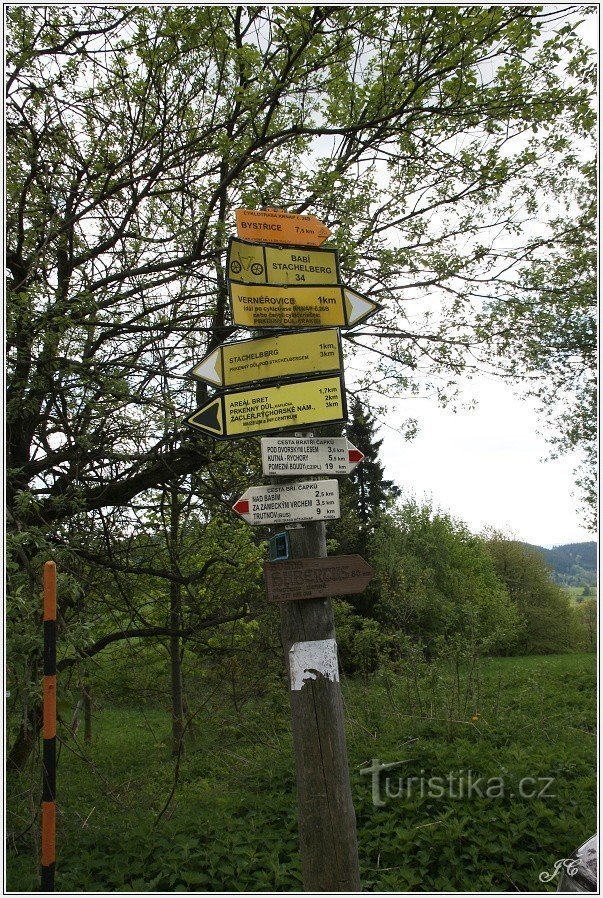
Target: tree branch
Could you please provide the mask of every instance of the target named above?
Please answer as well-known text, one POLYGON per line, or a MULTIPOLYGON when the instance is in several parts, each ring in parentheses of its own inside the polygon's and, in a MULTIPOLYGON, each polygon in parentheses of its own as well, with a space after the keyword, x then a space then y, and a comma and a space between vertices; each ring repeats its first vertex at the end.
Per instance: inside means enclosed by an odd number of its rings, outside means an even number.
POLYGON ((247 609, 228 615, 206 619, 198 622, 194 625, 180 630, 173 630, 167 627, 151 627, 116 631, 103 637, 87 648, 77 650, 77 655, 63 659, 57 664, 57 671, 60 672, 69 668, 86 658, 93 657, 107 647, 115 642, 139 638, 177 637, 186 638, 201 630, 210 629, 225 623, 245 619, 252 619, 253 615, 247 609))

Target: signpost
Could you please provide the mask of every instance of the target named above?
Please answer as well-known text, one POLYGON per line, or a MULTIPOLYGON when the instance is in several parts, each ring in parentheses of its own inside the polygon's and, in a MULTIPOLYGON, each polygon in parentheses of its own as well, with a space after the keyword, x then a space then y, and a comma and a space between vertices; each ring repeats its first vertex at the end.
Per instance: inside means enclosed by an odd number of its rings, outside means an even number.
POLYGON ((265 243, 287 244, 320 246, 332 233, 315 215, 301 215, 270 208, 263 210, 237 209, 236 214, 237 233, 240 238, 260 240, 265 243))
POLYGON ((347 420, 344 383, 342 376, 326 376, 278 385, 271 385, 218 394, 186 418, 185 422, 193 428, 219 439, 227 439, 278 431, 286 431, 317 423, 338 423, 347 420))
POLYGON ((240 385, 258 381, 287 380, 302 374, 323 374, 343 371, 343 356, 338 329, 323 329, 222 344, 198 363, 190 372, 193 376, 220 388, 240 385))
POLYGON ((268 600, 272 602, 285 602, 324 598, 339 595, 359 594, 364 591, 376 571, 359 555, 343 556, 304 558, 281 561, 277 563, 268 561, 264 563, 264 573, 268 600))
MULTIPOLYGON (((292 728, 296 772, 300 850, 304 890, 310 892, 360 892, 360 883, 355 814, 352 799, 345 735, 344 712, 339 679, 333 610, 329 599, 310 599, 280 602, 281 635, 289 676, 292 728)), ((314 561, 327 558, 325 522, 314 522, 289 531, 290 559, 314 561)), ((275 563, 287 565, 289 560, 275 563)))
MULTIPOLYGON (((262 440, 263 473, 275 476, 350 473, 364 456, 343 437, 315 438, 312 433, 292 438, 281 434, 310 426, 345 422, 347 417, 340 337, 333 328, 350 328, 372 316, 381 306, 341 284, 337 250, 318 247, 331 233, 314 216, 297 216, 278 210, 237 210, 238 237, 230 240, 226 259, 233 324, 253 330, 296 329, 296 334, 267 335, 218 347, 192 369, 192 375, 226 392, 218 392, 185 420, 191 428, 219 439, 277 433, 262 440), (239 239, 242 235, 257 238, 260 243, 239 239)), ((338 481, 315 480, 249 488, 232 508, 252 525, 289 524, 285 533, 274 534, 265 573, 268 601, 280 603, 281 636, 288 667, 297 786, 300 845, 304 889, 309 892, 359 892, 360 885, 356 827, 350 784, 332 605, 327 597, 362 592, 375 572, 360 556, 327 557, 325 520, 340 517, 338 481)))
POLYGON ((336 519, 340 517, 339 489, 337 480, 321 480, 290 483, 281 485, 253 487, 247 489, 232 507, 234 511, 250 524, 257 525, 267 525, 336 519))
POLYGON ((229 291, 233 322, 238 325, 249 328, 282 328, 352 327, 366 320, 382 307, 378 303, 340 284, 315 286, 298 285, 259 285, 230 280, 229 291))
POLYGON ((363 454, 344 437, 277 437, 262 437, 261 444, 263 471, 264 475, 281 476, 310 475, 324 474, 337 475, 350 474, 364 458, 363 454))

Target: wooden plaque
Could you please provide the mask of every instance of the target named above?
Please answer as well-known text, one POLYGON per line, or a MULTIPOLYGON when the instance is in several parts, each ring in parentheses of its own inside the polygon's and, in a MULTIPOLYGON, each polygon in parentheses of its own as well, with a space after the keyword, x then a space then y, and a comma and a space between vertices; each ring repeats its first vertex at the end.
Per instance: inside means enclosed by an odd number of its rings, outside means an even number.
POLYGON ((278 562, 264 562, 264 573, 268 600, 272 602, 294 601, 362 593, 376 572, 360 555, 347 555, 322 558, 304 558, 278 562))

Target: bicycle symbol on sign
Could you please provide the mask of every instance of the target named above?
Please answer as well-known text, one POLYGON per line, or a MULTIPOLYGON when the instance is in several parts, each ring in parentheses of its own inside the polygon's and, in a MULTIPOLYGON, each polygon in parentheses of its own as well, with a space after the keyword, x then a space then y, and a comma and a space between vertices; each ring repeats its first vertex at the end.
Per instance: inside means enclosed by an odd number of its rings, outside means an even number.
POLYGON ((230 265, 230 269, 233 274, 239 274, 244 269, 248 271, 250 270, 253 275, 260 276, 264 271, 264 266, 257 262, 250 264, 252 256, 240 257, 241 261, 237 260, 233 260, 230 265))

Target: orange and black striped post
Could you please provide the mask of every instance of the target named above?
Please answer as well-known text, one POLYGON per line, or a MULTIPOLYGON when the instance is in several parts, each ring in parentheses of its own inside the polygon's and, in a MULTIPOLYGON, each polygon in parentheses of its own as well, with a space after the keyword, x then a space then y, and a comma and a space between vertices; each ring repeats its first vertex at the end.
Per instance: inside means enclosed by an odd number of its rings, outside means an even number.
POLYGON ((52 560, 44 564, 43 582, 44 658, 43 710, 43 770, 41 856, 41 891, 54 892, 56 824, 56 697, 57 682, 56 659, 56 564, 52 560))

